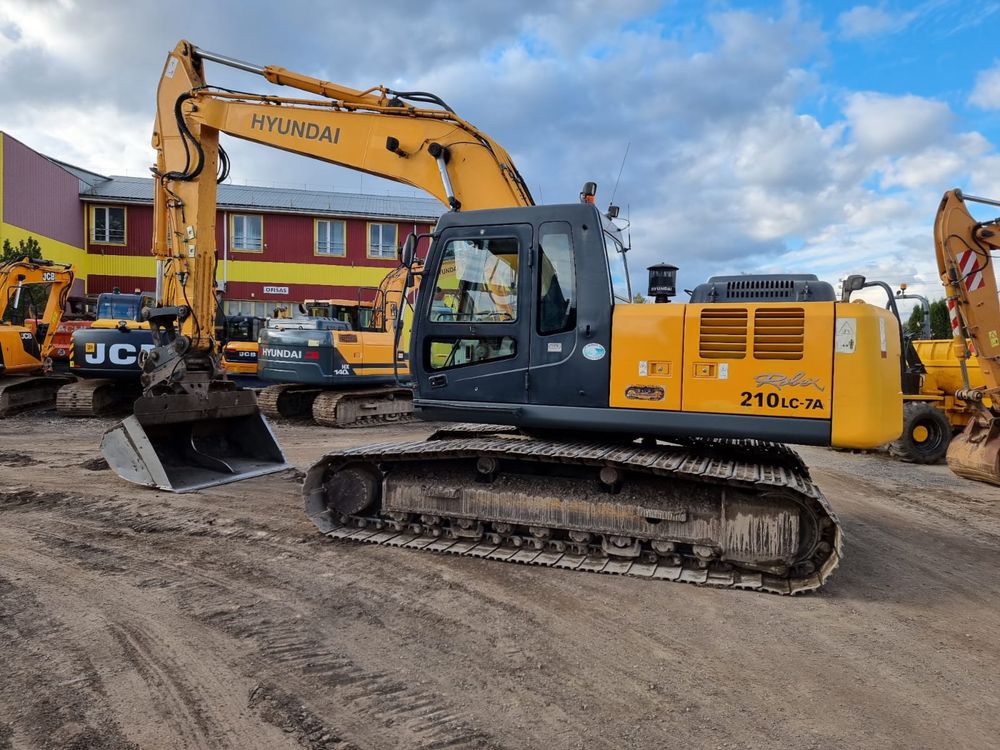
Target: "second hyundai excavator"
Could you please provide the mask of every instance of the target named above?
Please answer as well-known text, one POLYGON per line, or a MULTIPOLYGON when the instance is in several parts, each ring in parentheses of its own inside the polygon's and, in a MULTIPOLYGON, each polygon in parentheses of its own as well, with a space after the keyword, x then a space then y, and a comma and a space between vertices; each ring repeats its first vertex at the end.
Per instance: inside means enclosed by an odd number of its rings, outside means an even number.
MULTIPOLYGON (((320 530, 333 537, 518 562, 791 594, 819 588, 837 566, 842 550, 842 528, 799 457, 779 442, 867 448, 895 439, 902 427, 898 325, 888 312, 870 305, 837 303, 831 285, 798 275, 720 277, 698 287, 690 304, 668 304, 673 280, 662 278, 652 293, 665 304, 633 305, 623 238, 615 222, 594 205, 595 186, 587 183, 580 203, 536 207, 505 151, 430 95, 377 88, 361 93, 275 68, 261 68, 181 43, 168 58, 161 81, 156 142, 161 148, 158 177, 173 218, 172 249, 159 239, 157 251, 177 274, 186 273, 192 257, 211 267, 211 253, 198 254, 212 236, 217 139, 220 130, 424 188, 451 206, 428 238, 409 237, 400 254, 405 273, 403 295, 420 279, 409 345, 409 364, 421 417, 479 424, 440 431, 428 441, 365 446, 329 454, 309 469, 303 489, 307 512, 320 530), (221 62, 326 98, 293 100, 213 90, 202 79, 203 60, 221 62), (406 100, 437 105, 418 110, 406 100)), ((177 277, 174 289, 188 288, 194 301, 210 294, 211 275, 177 277)), ((181 343, 181 365, 199 361, 194 348, 181 343)), ((121 459, 108 460, 121 475, 131 478, 121 459)))

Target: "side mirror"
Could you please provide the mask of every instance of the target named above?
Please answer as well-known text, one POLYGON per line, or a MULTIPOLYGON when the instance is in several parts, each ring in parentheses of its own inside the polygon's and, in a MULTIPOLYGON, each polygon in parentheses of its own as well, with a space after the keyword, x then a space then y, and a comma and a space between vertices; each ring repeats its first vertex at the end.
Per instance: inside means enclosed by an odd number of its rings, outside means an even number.
POLYGON ((412 268, 416 257, 417 243, 417 235, 411 232, 407 236, 401 249, 400 254, 400 264, 408 268, 412 268))
POLYGON ((864 288, 866 281, 866 276, 855 274, 845 278, 843 282, 843 291, 846 293, 858 291, 864 288))

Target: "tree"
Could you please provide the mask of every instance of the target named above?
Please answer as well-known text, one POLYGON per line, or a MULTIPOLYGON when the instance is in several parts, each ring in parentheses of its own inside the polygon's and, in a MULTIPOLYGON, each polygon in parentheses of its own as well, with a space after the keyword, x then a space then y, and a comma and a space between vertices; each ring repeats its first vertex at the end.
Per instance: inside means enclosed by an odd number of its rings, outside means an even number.
MULTIPOLYGON (((51 286, 47 284, 29 284, 21 292, 19 309, 12 309, 13 300, 0 300, 0 306, 4 307, 2 319, 20 323, 29 318, 37 318, 41 316, 47 302, 51 286)), ((11 243, 9 239, 4 239, 0 253, 0 264, 25 258, 34 259, 42 258, 41 244, 33 236, 29 236, 25 239, 19 240, 16 246, 11 243)))
POLYGON ((952 337, 950 318, 945 298, 930 303, 930 318, 932 338, 937 339, 947 339, 952 337))
POLYGON ((633 303, 642 304, 646 302, 646 298, 642 294, 638 292, 634 294, 632 301, 633 303))
POLYGON ((30 235, 25 239, 19 240, 16 246, 12 245, 9 239, 4 239, 0 256, 0 263, 11 261, 20 260, 26 257, 33 259, 37 259, 42 258, 41 244, 34 238, 30 235))
POLYGON ((905 325, 905 331, 910 334, 915 335, 923 335, 923 330, 925 313, 922 305, 917 305, 913 309, 909 318, 905 325))

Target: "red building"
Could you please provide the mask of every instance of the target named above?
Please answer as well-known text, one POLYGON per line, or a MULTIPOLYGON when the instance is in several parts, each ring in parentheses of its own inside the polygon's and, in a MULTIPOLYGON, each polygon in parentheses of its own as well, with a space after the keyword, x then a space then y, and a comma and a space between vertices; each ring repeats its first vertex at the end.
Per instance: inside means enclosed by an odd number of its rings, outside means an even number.
MULTIPOLYGON (((409 232, 428 232, 444 208, 434 199, 298 190, 224 184, 219 186, 216 237, 218 264, 217 280, 225 291, 227 312, 271 316, 277 308, 291 310, 306 298, 371 298, 374 287, 396 263, 397 247, 409 232)), ((155 264, 151 255, 153 179, 104 176, 49 159, 0 132, 0 240, 17 241, 31 235, 41 243, 45 257, 74 264, 89 293, 109 292, 112 288, 153 290, 155 264)))

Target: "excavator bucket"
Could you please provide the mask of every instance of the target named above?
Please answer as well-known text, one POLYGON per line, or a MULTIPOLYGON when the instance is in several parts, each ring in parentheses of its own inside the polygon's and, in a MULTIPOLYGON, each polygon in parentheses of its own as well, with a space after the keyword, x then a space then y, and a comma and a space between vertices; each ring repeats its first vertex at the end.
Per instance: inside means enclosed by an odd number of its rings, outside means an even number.
POLYGON ((171 395, 143 396, 136 401, 133 415, 106 432, 102 440, 101 451, 111 468, 122 478, 138 484, 183 493, 281 471, 289 467, 271 429, 257 407, 254 393, 246 390, 231 390, 198 395, 171 395))
POLYGON ((1000 486, 1000 420, 990 417, 979 417, 971 420, 963 431, 952 439, 947 452, 947 462, 952 471, 959 476, 1000 486))

